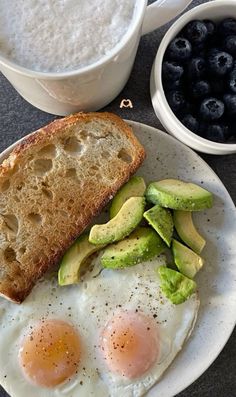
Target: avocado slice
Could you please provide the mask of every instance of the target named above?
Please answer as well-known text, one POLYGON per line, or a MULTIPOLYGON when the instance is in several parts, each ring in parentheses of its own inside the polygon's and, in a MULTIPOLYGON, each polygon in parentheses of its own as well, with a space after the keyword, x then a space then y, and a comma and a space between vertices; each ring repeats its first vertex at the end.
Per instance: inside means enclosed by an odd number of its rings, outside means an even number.
POLYGON ((174 210, 173 213, 174 225, 177 232, 179 236, 184 243, 189 246, 192 250, 198 254, 200 254, 202 251, 206 243, 205 239, 199 234, 194 225, 192 218, 192 214, 190 211, 174 210))
POLYGON ((174 258, 175 263, 179 271, 184 275, 189 278, 193 278, 203 265, 203 259, 197 254, 190 249, 179 242, 177 240, 173 239, 172 244, 172 250, 174 258))
POLYGON ((187 300, 196 290, 197 286, 195 282, 177 271, 168 268, 164 266, 160 266, 157 270, 161 280, 161 289, 165 296, 174 304, 180 304, 187 300))
POLYGON ((115 217, 105 224, 95 225, 91 228, 89 236, 89 242, 93 244, 109 244, 113 242, 121 240, 132 232, 140 222, 142 219, 145 207, 145 197, 131 197, 124 203, 120 210, 115 217))
POLYGON ((153 207, 144 213, 144 217, 148 222, 156 231, 170 248, 173 231, 174 225, 171 213, 168 209, 162 207, 158 204, 153 207))
POLYGON ((88 257, 97 251, 104 247, 104 245, 94 245, 90 243, 88 239, 89 235, 88 234, 84 234, 80 236, 66 252, 63 257, 60 263, 60 267, 58 273, 58 282, 60 286, 68 285, 78 283, 80 280, 80 270, 81 266, 88 257))
POLYGON ((189 211, 197 211, 212 207, 213 201, 213 197, 211 193, 196 184, 184 182, 184 181, 173 179, 167 179, 151 183, 148 187, 146 193, 146 199, 154 204, 160 204, 161 206, 173 209, 189 211))
POLYGON ((122 206, 125 202, 125 201, 131 197, 143 197, 146 189, 146 185, 145 182, 143 178, 139 176, 133 176, 118 192, 112 201, 112 203, 110 209, 110 218, 112 218, 117 215, 122 206))
POLYGON ((103 254, 101 258, 101 263, 103 267, 108 268, 122 268, 135 265, 139 263, 150 259, 160 254, 165 250, 165 246, 163 242, 156 232, 152 229, 148 227, 139 227, 128 236, 128 237, 123 240, 109 246, 105 249, 103 254))

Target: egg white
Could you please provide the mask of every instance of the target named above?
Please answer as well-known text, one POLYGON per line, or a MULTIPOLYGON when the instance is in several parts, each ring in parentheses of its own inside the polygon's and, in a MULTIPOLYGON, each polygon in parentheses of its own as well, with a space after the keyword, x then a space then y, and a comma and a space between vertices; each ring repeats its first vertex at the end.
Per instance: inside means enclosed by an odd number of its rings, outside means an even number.
POLYGON ((189 300, 180 305, 173 305, 161 294, 160 283, 156 270, 158 266, 165 264, 165 257, 161 256, 153 260, 129 268, 118 270, 100 269, 100 254, 93 262, 93 270, 85 274, 83 282, 75 286, 61 287, 57 285, 56 277, 45 278, 37 284, 24 303, 19 306, 2 299, 0 311, 0 382, 9 394, 13 397, 25 397, 25 395, 41 397, 67 396, 72 397, 85 397, 89 396, 104 397, 139 397, 149 390, 158 380, 173 360, 193 328, 198 310, 199 302, 195 294, 189 300), (33 385, 25 379, 18 362, 18 352, 23 338, 29 328, 42 318, 47 319, 56 318, 72 324, 79 332, 82 343, 82 353, 78 373, 67 383, 52 389, 48 389, 33 385), (140 378, 131 380, 111 373, 108 369, 99 349, 99 337, 108 320, 118 311, 123 310, 139 311, 151 317, 156 321, 160 337, 161 353, 155 365, 140 378))

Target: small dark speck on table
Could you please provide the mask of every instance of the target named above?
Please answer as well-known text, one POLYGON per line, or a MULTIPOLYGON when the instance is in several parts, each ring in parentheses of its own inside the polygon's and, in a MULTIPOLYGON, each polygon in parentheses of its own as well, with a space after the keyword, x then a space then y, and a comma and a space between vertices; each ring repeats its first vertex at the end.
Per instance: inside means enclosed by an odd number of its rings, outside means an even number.
MULTIPOLYGON (((129 80, 126 86, 116 99, 103 110, 112 111, 125 118, 141 122, 164 130, 154 113, 150 99, 149 88, 149 81, 152 64, 159 44, 165 32, 170 24, 169 24, 143 37, 141 40, 133 70, 129 80), (123 98, 132 100, 133 108, 120 108, 120 104, 123 98)), ((41 111, 32 106, 23 99, 8 82, 4 76, 0 74, 0 117, 1 123, 0 138, 0 152, 21 137, 37 129, 51 121, 56 117, 41 111)), ((219 356, 205 373, 196 381, 184 391, 177 395, 180 397, 236 397, 236 331, 234 331, 228 342, 219 356)), ((221 179, 236 204, 236 155, 218 156, 200 154, 199 155, 205 160, 221 179)), ((192 7, 204 2, 203 0, 194 0, 190 7, 192 7)), ((0 386, 0 397, 7 397, 7 395, 0 386)))

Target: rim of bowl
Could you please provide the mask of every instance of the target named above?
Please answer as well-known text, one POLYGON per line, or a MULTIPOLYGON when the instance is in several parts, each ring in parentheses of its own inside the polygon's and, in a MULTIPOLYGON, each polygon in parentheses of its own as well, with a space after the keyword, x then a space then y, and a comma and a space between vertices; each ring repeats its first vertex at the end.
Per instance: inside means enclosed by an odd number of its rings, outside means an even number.
POLYGON ((160 98, 163 102, 163 105, 167 108, 168 112, 171 116, 173 126, 178 129, 182 128, 181 135, 182 137, 187 139, 183 142, 187 144, 190 137, 194 143, 198 144, 201 143, 207 149, 225 150, 225 154, 229 150, 236 150, 236 143, 220 143, 208 140, 194 133, 182 124, 181 122, 174 113, 168 104, 162 83, 162 65, 163 59, 166 49, 173 37, 175 37, 185 25, 187 23, 195 17, 197 17, 199 11, 203 9, 207 9, 216 8, 224 6, 224 8, 228 6, 226 5, 235 6, 235 12, 236 10, 236 4, 235 0, 217 0, 202 4, 188 11, 179 18, 168 30, 162 40, 158 49, 154 63, 154 79, 157 83, 158 89, 160 94, 160 98))
POLYGON ((11 70, 20 74, 25 75, 29 77, 41 78, 50 80, 59 79, 65 78, 78 75, 82 75, 88 72, 91 72, 95 69, 107 64, 113 58, 117 56, 120 50, 124 47, 126 47, 133 34, 134 30, 137 28, 141 21, 143 15, 145 11, 147 4, 147 0, 142 0, 142 4, 139 0, 135 5, 136 16, 132 19, 127 31, 122 38, 107 54, 103 56, 97 61, 92 63, 92 64, 75 69, 67 71, 61 72, 49 72, 37 71, 20 65, 16 62, 12 61, 3 55, 0 54, 0 67, 1 69, 1 64, 11 70))

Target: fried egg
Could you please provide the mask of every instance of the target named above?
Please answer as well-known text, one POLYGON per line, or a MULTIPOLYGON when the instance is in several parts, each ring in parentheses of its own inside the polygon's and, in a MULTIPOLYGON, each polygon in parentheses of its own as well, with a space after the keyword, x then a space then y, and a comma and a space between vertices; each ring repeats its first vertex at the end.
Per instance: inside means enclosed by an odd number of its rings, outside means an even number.
POLYGON ((160 282, 156 270, 161 265, 165 264, 165 257, 161 256, 152 260, 129 268, 117 270, 101 269, 100 254, 93 261, 92 270, 86 273, 81 284, 65 287, 59 287, 55 276, 47 276, 38 283, 24 302, 19 306, 2 299, 0 311, 1 334, 0 345, 0 382, 12 397, 25 397, 25 395, 41 397, 52 397, 56 396, 81 397, 95 396, 99 397, 142 396, 156 383, 173 360, 192 330, 196 319, 199 303, 196 294, 181 305, 174 305, 163 296, 160 289, 160 282))

